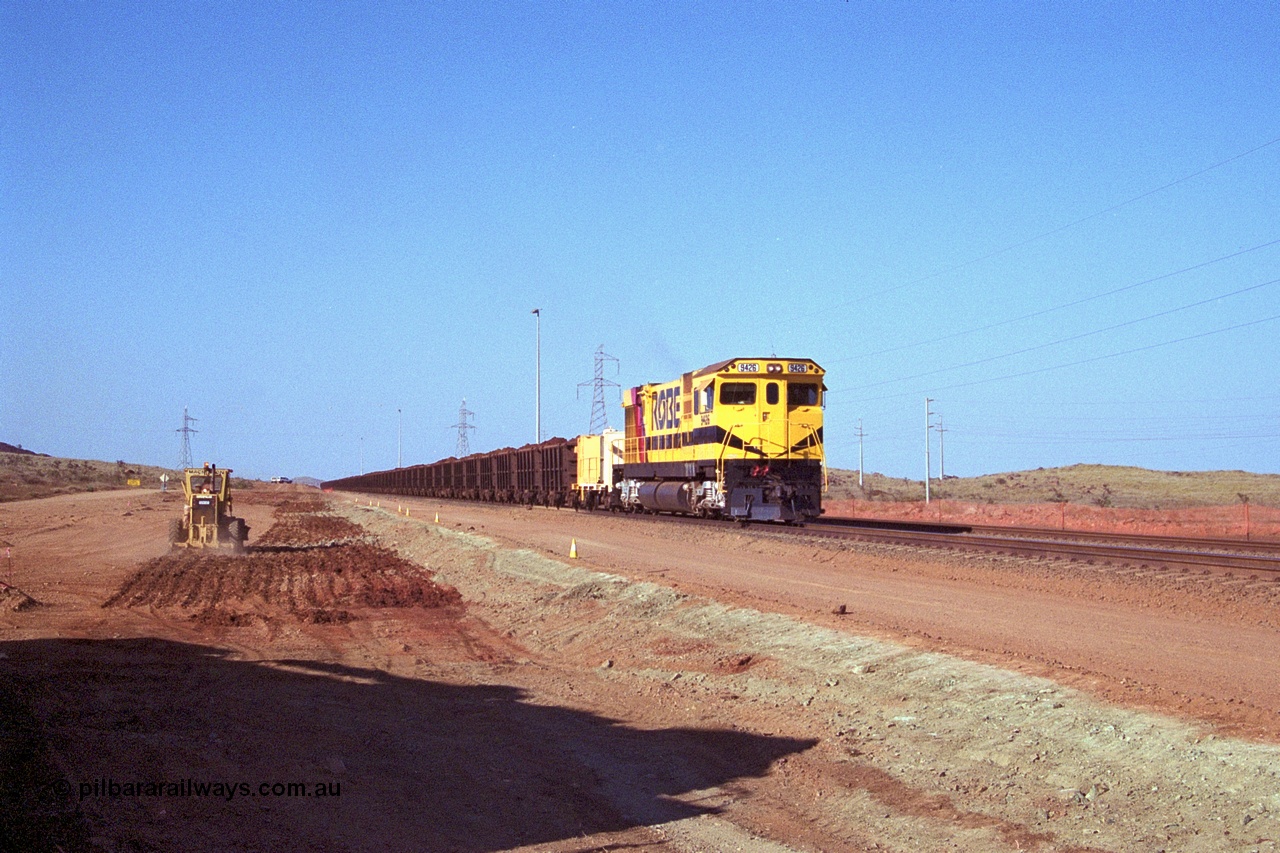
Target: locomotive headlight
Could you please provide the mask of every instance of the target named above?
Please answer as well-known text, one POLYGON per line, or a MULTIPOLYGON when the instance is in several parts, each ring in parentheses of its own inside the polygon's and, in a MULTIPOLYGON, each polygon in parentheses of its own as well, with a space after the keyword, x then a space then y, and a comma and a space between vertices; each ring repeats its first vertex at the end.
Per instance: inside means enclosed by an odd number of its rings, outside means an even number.
POLYGON ((778 374, 782 373, 782 365, 777 363, 770 363, 767 367, 767 373, 772 374, 778 374))

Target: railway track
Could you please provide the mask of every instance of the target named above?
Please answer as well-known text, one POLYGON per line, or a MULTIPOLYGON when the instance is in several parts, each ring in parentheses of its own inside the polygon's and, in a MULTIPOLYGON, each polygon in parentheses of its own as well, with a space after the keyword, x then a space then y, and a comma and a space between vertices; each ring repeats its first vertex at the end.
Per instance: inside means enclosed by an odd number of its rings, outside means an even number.
POLYGON ((1214 537, 1158 536, 1138 534, 1087 531, 1066 529, 991 525, 966 525, 948 522, 933 522, 903 519, 860 519, 827 517, 815 523, 822 525, 946 533, 970 533, 1013 538, 1050 539, 1059 541, 1122 544, 1188 550, 1268 554, 1280 552, 1280 541, 1214 537))
MULTIPOLYGON (((826 518, 803 526, 756 524, 744 528, 757 535, 846 540, 911 547, 993 554, 997 555, 1055 559, 1146 569, 1192 570, 1230 576, 1238 572, 1248 575, 1264 575, 1280 581, 1280 543, 1208 538, 1152 537, 1130 534, 1110 534, 1030 528, 979 527, 900 520, 894 521, 826 518)), ((675 521, 724 529, 727 522, 676 516, 642 516, 638 518, 654 522, 675 521)))
POLYGON ((888 522, 884 524, 866 520, 826 519, 803 528, 804 535, 919 547, 980 552, 1017 556, 1079 560, 1143 567, 1280 574, 1280 543, 1198 538, 1150 537, 1131 534, 1107 534, 1027 528, 970 527, 909 522, 888 522))
MULTIPOLYGON (((1046 559, 1054 559, 1146 569, 1198 570, 1208 574, 1269 576, 1280 582, 1280 543, 1206 538, 1152 537, 1130 534, 1111 534, 1032 528, 984 527, 902 520, 845 519, 825 518, 805 525, 788 526, 765 523, 737 526, 725 521, 684 516, 647 514, 633 516, 637 523, 680 523, 726 530, 738 529, 766 537, 856 541, 910 547, 1046 559)), ((429 499, 447 504, 453 499, 429 499)))

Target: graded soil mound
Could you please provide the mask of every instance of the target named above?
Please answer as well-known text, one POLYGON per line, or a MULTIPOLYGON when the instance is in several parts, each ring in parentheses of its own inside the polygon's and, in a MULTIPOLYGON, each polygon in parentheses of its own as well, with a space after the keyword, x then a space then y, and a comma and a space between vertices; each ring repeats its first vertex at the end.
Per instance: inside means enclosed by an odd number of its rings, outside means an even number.
POLYGON ((460 607, 458 591, 435 584, 432 573, 386 549, 359 540, 363 529, 346 519, 315 512, 325 506, 318 500, 287 500, 277 507, 274 514, 277 520, 248 555, 231 556, 223 553, 179 551, 151 560, 131 575, 103 607, 132 607, 179 608, 204 625, 242 626, 285 615, 308 623, 344 623, 357 618, 350 610, 361 608, 429 608, 460 607))
MULTIPOLYGON (((284 514, 263 536, 257 538, 254 547, 260 549, 266 547, 297 547, 338 544, 363 537, 363 530, 348 520, 331 516, 295 513, 284 514)), ((276 513, 286 512, 282 506, 276 513)))
POLYGON ((235 624, 235 614, 249 613, 269 617, 288 613, 309 622, 349 621, 349 614, 338 612, 346 608, 445 607, 461 603, 457 591, 433 583, 430 573, 384 549, 361 543, 322 548, 231 556, 186 552, 167 555, 144 564, 103 606, 178 608, 209 620, 211 611, 224 614, 235 624))
POLYGON ((276 511, 278 515, 283 514, 290 514, 321 513, 327 508, 325 503, 322 499, 311 497, 291 498, 280 504, 276 511))

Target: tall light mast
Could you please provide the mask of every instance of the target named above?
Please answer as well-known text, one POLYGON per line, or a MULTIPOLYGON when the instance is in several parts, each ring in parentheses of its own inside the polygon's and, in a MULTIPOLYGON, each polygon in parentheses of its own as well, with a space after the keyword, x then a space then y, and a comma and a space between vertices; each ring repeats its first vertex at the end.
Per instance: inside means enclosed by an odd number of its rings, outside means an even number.
POLYGON ((540 381, 540 308, 536 308, 531 310, 536 318, 536 358, 535 381, 535 443, 541 443, 542 439, 541 426, 540 381))

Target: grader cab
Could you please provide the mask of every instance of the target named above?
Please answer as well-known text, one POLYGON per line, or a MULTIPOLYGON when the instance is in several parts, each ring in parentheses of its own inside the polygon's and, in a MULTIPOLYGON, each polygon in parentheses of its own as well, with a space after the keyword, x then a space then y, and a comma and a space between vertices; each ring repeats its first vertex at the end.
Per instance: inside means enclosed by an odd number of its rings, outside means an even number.
POLYGON ((231 549, 243 553, 250 529, 243 518, 234 517, 230 490, 230 470, 207 464, 202 468, 186 468, 183 475, 184 507, 182 519, 171 521, 170 537, 175 547, 231 549))

